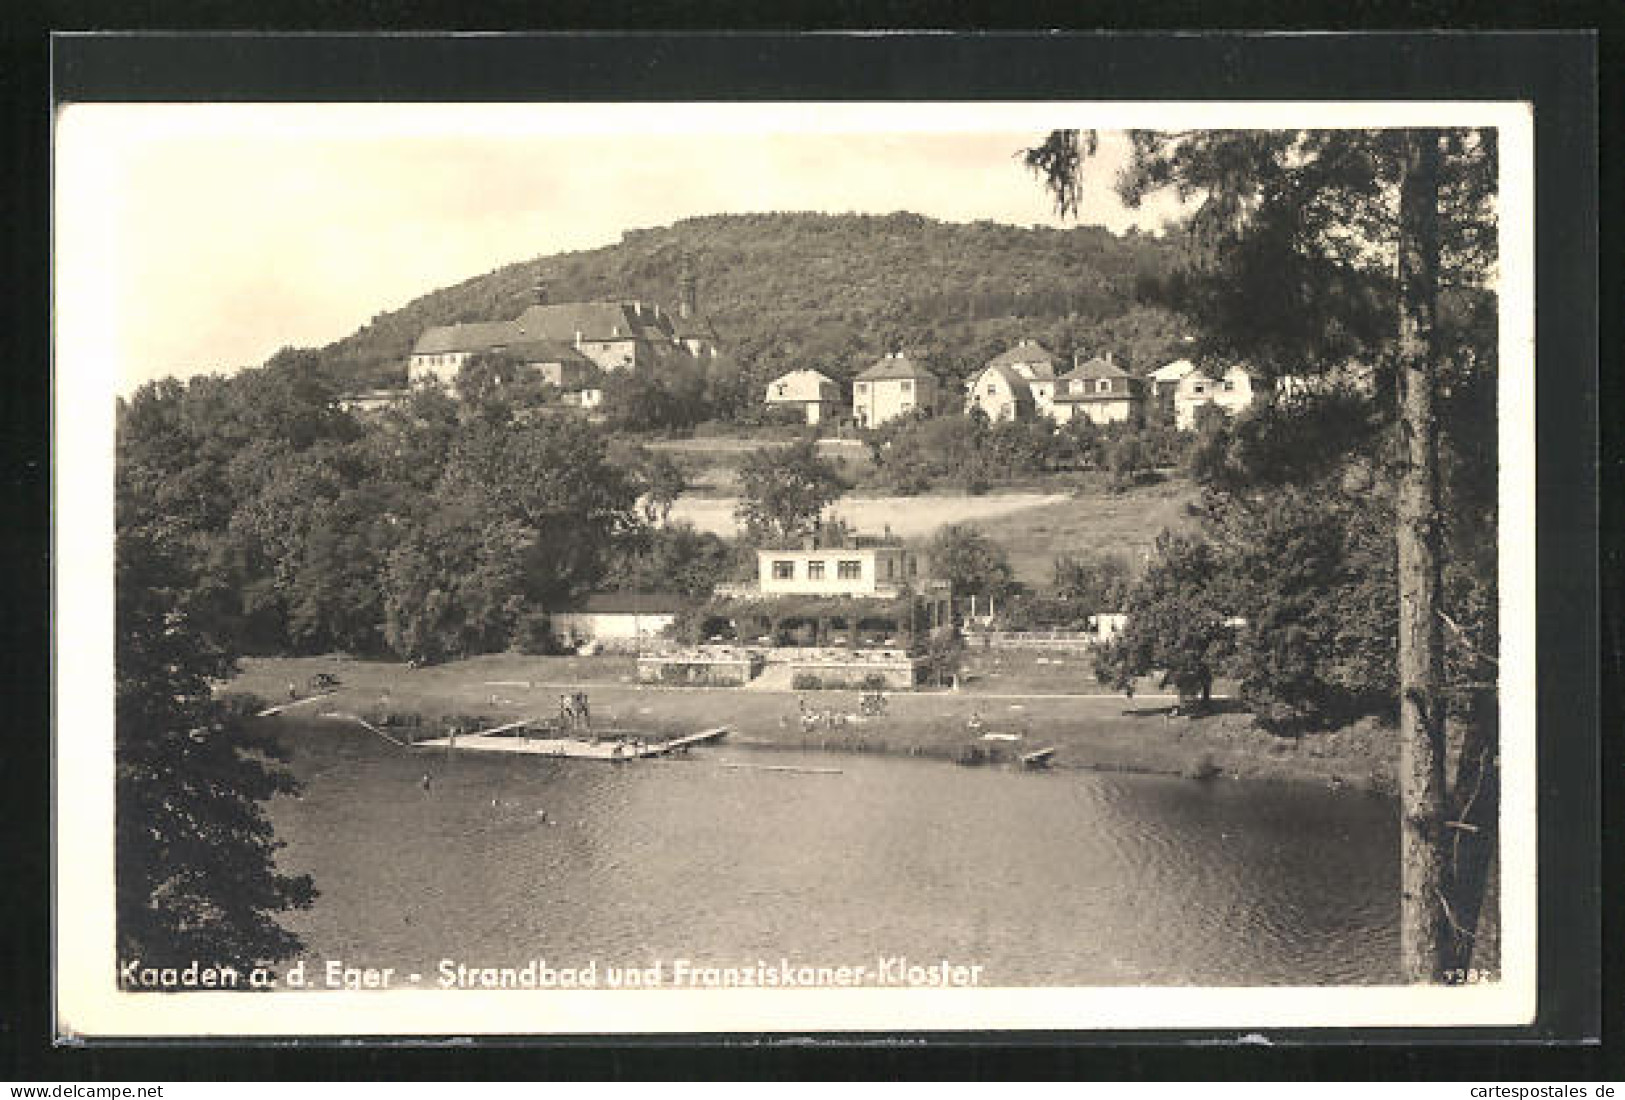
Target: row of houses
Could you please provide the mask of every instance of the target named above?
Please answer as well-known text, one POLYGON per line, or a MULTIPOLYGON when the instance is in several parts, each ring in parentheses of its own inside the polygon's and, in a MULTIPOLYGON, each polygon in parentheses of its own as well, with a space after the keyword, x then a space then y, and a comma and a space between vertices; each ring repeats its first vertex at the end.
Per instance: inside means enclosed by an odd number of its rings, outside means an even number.
MULTIPOLYGON (((1062 425, 1079 419, 1102 424, 1158 420, 1191 429, 1202 406, 1215 406, 1232 415, 1248 407, 1269 385, 1258 375, 1242 366, 1200 367, 1185 358, 1168 364, 1141 379, 1114 363, 1112 353, 1069 362, 1031 339, 996 356, 964 383, 964 410, 967 415, 979 411, 993 421, 1047 418, 1062 425)), ((852 379, 850 415, 859 428, 873 428, 921 409, 935 413, 941 409, 946 389, 938 376, 909 354, 897 351, 882 358, 852 379)), ((840 385, 818 370, 802 369, 783 374, 769 383, 764 400, 767 406, 794 410, 810 425, 844 417, 848 404, 840 385)))

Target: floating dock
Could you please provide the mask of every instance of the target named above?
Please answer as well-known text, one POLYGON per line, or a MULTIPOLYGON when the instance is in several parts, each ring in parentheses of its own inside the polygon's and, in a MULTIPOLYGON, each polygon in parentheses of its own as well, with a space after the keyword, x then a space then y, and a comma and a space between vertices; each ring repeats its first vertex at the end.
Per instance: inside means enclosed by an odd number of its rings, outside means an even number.
POLYGON ((721 726, 665 741, 602 740, 595 742, 580 738, 530 737, 505 731, 517 728, 522 722, 496 730, 442 737, 414 742, 413 747, 462 751, 504 753, 564 758, 616 761, 659 757, 696 745, 721 739, 730 728, 721 726))

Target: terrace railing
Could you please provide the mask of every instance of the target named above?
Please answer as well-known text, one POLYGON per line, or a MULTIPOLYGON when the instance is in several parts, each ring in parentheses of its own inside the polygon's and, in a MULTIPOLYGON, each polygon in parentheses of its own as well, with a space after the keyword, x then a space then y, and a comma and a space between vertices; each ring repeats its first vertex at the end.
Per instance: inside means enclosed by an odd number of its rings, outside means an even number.
POLYGON ((1093 648, 1101 643, 1100 635, 1089 631, 1067 630, 1049 630, 1021 631, 967 631, 964 636, 968 647, 1007 648, 1011 649, 1032 648, 1055 648, 1082 649, 1093 648))

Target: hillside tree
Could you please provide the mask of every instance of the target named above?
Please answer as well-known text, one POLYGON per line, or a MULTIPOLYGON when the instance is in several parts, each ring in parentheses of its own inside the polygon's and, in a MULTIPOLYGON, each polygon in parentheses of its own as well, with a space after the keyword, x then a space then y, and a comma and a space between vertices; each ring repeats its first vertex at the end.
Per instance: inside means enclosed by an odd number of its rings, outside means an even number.
POLYGON ((938 529, 928 544, 926 550, 932 576, 950 582, 955 595, 973 595, 1000 600, 1015 591, 1014 573, 1004 549, 999 543, 974 527, 963 524, 948 524, 938 529))
POLYGON ((757 541, 792 542, 816 532, 825 509, 839 498, 846 485, 836 469, 819 455, 815 441, 808 438, 786 446, 759 449, 746 456, 739 469, 740 498, 734 514, 757 541))

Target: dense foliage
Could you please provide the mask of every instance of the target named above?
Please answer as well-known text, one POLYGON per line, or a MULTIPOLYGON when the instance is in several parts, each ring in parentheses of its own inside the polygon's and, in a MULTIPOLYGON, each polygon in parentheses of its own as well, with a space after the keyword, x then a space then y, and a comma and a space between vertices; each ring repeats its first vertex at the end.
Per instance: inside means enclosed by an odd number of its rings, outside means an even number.
POLYGON ((939 528, 927 545, 926 552, 932 578, 950 581, 956 596, 974 595, 986 598, 1002 598, 1014 590, 1014 575, 1005 551, 997 542, 974 527, 961 524, 950 524, 939 528))
POLYGON ((1116 423, 1097 425, 1082 417, 1060 426, 1048 418, 991 421, 978 410, 967 416, 952 414, 933 417, 921 414, 898 418, 864 434, 874 472, 868 478, 875 487, 906 495, 949 487, 979 494, 994 486, 1033 482, 1057 471, 1100 469, 1110 471, 1115 487, 1127 487, 1158 469, 1176 468, 1185 461, 1194 437, 1165 424, 1116 423))
POLYGON ((836 469, 819 455, 816 445, 810 438, 782 447, 760 449, 750 453, 740 465, 738 476, 740 499, 735 513, 750 538, 762 542, 789 543, 815 533, 825 508, 839 497, 845 485, 836 469))
MULTIPOLYGON (((526 613, 560 608, 602 581, 611 564, 637 551, 649 520, 665 515, 682 484, 683 472, 666 458, 639 451, 613 459, 601 433, 574 416, 520 416, 531 408, 500 378, 501 363, 483 363, 458 379, 472 400, 462 403, 436 388, 417 391, 407 403, 361 419, 342 412, 312 356, 286 356, 270 366, 231 377, 150 384, 121 405, 119 420, 120 510, 131 522, 158 529, 195 572, 188 591, 189 622, 223 652, 391 652, 404 657, 436 659, 508 646, 526 613)), ((689 547, 703 558, 714 547, 689 547)))
POLYGON ((296 792, 296 782, 278 765, 284 755, 275 741, 251 732, 248 702, 213 698, 210 682, 231 674, 233 660, 196 625, 213 616, 212 597, 186 544, 190 534, 166 522, 149 494, 121 477, 116 545, 116 932, 120 959, 155 966, 183 966, 195 960, 244 971, 294 955, 300 941, 276 922, 277 913, 309 906, 316 893, 309 877, 278 874, 275 867, 276 839, 260 804, 275 795, 296 792))

